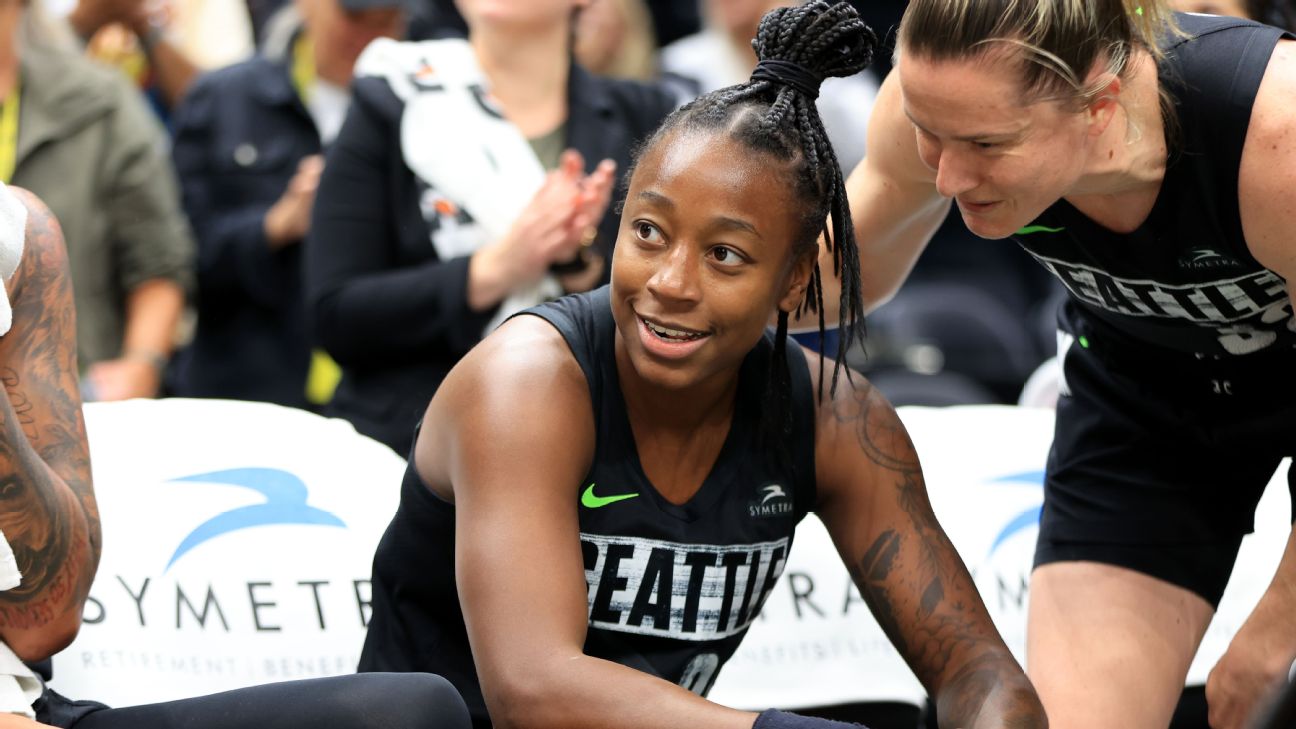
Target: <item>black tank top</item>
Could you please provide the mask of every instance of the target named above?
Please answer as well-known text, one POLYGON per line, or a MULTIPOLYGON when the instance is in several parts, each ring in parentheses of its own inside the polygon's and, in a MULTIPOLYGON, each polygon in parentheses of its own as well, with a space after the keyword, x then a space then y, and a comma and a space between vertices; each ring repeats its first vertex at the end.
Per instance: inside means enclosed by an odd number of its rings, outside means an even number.
MULTIPOLYGON (((614 356, 615 329, 607 287, 587 294, 571 296, 523 312, 544 318, 561 333, 588 381, 596 427, 595 457, 584 480, 570 485, 573 504, 579 511, 580 539, 588 588, 587 654, 636 668, 705 695, 719 670, 736 649, 785 566, 796 525, 814 504, 814 396, 804 355, 792 344, 786 354, 792 377, 793 429, 789 467, 778 467, 758 449, 759 412, 773 346, 768 333, 742 363, 731 429, 710 474, 694 497, 681 506, 670 503, 657 492, 641 468, 620 387, 614 356)), ((403 481, 400 507, 377 549, 373 568, 371 620, 359 667, 361 671, 430 671, 446 677, 461 691, 478 726, 490 725, 467 641, 454 578, 454 510, 422 484, 411 463, 403 481)))
POLYGON ((1290 351, 1296 346, 1296 321, 1283 279, 1259 264, 1250 253, 1243 235, 1237 196, 1240 161, 1257 89, 1282 30, 1242 20, 1180 13, 1176 15, 1186 35, 1166 41, 1158 76, 1174 100, 1179 134, 1169 140, 1172 151, 1159 195, 1147 220, 1130 234, 1117 234, 1094 223, 1063 199, 1048 209, 1013 238, 1062 281, 1072 296, 1061 317, 1062 328, 1074 334, 1095 329, 1113 336, 1168 349, 1214 356, 1290 351))

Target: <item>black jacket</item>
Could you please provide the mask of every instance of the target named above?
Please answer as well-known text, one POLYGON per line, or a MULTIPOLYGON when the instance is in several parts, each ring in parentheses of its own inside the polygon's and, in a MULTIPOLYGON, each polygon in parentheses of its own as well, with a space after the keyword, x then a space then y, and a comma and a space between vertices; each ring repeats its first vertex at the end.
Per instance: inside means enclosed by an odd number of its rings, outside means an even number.
MULTIPOLYGON (((479 340, 494 311, 472 312, 466 302, 468 257, 439 261, 419 205, 420 184, 401 158, 400 123, 403 105, 382 78, 359 78, 355 83, 347 120, 329 152, 304 255, 307 307, 314 337, 343 368, 343 377, 329 411, 351 421, 359 431, 380 440, 404 455, 411 443, 412 431, 448 370, 479 340)), ((652 132, 674 105, 674 97, 663 87, 599 78, 573 66, 568 89, 567 145, 580 151, 590 166, 607 157, 616 161, 619 175, 628 169, 632 147, 652 132)), ((610 206, 599 227, 599 244, 609 254, 619 219, 610 206)))
POLYGON ((199 77, 175 113, 174 160, 180 177, 184 206, 198 238, 198 325, 193 343, 179 356, 173 388, 178 395, 267 401, 304 407, 304 385, 310 354, 301 294, 299 244, 271 251, 262 228, 265 214, 286 188, 303 157, 320 152, 320 140, 312 120, 292 85, 287 66, 260 57, 199 77))

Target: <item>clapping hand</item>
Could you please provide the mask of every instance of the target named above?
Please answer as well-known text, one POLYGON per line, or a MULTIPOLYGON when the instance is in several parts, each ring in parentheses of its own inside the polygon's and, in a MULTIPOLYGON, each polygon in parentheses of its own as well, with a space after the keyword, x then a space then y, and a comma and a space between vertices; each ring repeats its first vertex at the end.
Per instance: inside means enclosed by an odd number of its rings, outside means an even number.
POLYGON ((321 155, 310 155, 300 160, 297 170, 281 196, 267 212, 264 221, 264 231, 270 247, 276 249, 297 243, 304 239, 309 230, 312 209, 324 165, 321 155))
POLYGON ((541 186, 504 236, 479 251, 474 257, 471 270, 470 303, 479 306, 490 306, 521 286, 541 278, 554 264, 571 261, 581 254, 582 248, 592 245, 597 229, 609 203, 617 166, 610 160, 604 160, 588 175, 584 173, 584 158, 579 152, 569 149, 564 152, 557 168, 547 174, 541 186))

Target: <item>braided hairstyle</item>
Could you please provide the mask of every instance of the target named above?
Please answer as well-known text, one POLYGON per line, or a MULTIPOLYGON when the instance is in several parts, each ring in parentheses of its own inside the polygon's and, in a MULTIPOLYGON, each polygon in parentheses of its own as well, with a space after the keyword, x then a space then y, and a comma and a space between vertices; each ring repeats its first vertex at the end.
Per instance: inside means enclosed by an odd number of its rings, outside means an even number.
MULTIPOLYGON (((832 379, 834 393, 845 362, 845 353, 853 341, 862 341, 862 303, 858 254, 842 172, 815 105, 819 84, 825 77, 846 77, 862 71, 871 61, 878 40, 849 3, 814 0, 800 5, 773 9, 762 18, 753 47, 760 62, 750 81, 706 94, 671 113, 635 157, 676 132, 720 132, 751 150, 785 164, 797 200, 801 205, 797 237, 792 246, 797 255, 814 255, 820 235, 832 253, 834 273, 841 279, 841 332, 832 379)), ((781 451, 791 427, 790 379, 786 351, 788 312, 779 310, 765 406, 762 410, 762 432, 767 445, 781 451)), ((804 298, 796 310, 819 312, 820 342, 824 335, 821 273, 816 262, 804 298)), ((822 400, 824 375, 822 359, 820 363, 819 396, 822 400)))

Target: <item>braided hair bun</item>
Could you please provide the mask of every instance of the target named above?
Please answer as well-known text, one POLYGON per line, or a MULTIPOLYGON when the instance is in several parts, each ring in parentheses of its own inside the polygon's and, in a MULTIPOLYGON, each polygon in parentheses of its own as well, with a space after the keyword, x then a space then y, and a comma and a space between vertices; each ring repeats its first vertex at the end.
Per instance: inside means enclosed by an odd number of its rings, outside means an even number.
MULTIPOLYGON (((767 68, 804 71, 806 80, 813 81, 813 91, 803 85, 793 87, 813 98, 818 95, 818 87, 826 77, 849 77, 863 70, 871 63, 877 44, 877 37, 860 18, 854 8, 844 1, 831 6, 822 0, 814 0, 799 6, 783 7, 769 11, 762 19, 752 46, 760 63, 753 78, 767 68)), ((776 70, 769 79, 777 82, 790 80, 780 78, 776 70)))

